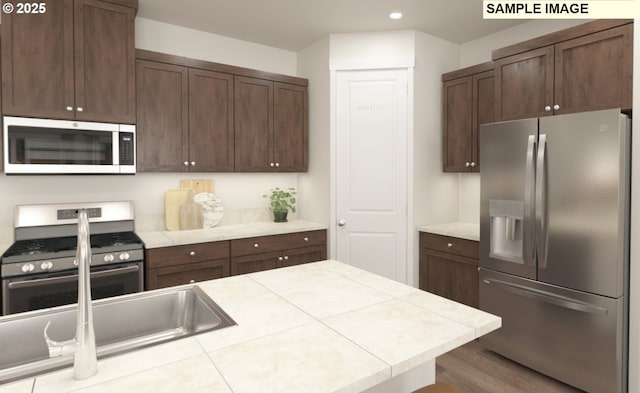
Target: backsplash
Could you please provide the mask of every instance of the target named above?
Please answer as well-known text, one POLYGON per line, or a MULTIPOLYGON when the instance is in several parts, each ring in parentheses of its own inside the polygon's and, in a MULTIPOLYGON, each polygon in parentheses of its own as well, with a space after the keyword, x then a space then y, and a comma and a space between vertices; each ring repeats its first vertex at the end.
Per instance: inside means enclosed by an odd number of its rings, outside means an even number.
MULTIPOLYGON (((273 221, 273 214, 269 208, 247 208, 245 209, 225 209, 224 215, 223 217, 217 226, 242 224, 246 224, 258 222, 273 221)), ((166 231, 164 214, 160 214, 158 215, 137 216, 135 224, 137 233, 138 232, 166 231)), ((291 219, 296 217, 295 213, 289 213, 291 219)))
POLYGON ((13 241, 14 206, 21 204, 38 204, 128 200, 134 201, 137 227, 153 229, 158 228, 164 230, 165 190, 179 188, 180 180, 188 178, 214 179, 214 192, 222 201, 225 211, 225 216, 219 225, 229 224, 257 220, 271 220, 267 200, 261 196, 274 187, 297 187, 297 174, 293 173, 141 173, 132 176, 117 176, 103 175, 87 176, 83 175, 73 176, 14 176, 0 175, 0 243, 13 241))

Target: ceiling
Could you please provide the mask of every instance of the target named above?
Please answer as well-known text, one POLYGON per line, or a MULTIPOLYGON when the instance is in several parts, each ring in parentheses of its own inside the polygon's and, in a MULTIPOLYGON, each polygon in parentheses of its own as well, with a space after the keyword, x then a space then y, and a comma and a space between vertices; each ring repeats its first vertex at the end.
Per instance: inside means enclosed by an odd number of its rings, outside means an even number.
POLYGON ((417 30, 456 43, 463 43, 524 22, 524 20, 482 20, 482 0, 177 0, 139 0, 139 17, 150 19, 296 52, 332 33, 343 33, 400 30, 417 30), (401 11, 404 15, 403 19, 395 21, 388 18, 391 11, 401 11))

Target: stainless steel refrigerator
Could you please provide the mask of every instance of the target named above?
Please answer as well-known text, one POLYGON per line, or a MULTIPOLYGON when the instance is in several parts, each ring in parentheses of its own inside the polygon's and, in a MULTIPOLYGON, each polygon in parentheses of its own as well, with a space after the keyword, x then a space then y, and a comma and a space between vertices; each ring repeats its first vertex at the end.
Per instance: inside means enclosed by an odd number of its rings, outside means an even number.
POLYGON ((480 132, 481 193, 480 255, 480 309, 502 316, 502 328, 480 339, 488 348, 542 373, 586 391, 595 393, 626 392, 627 372, 630 170, 630 119, 617 109, 528 119, 482 125, 480 132))

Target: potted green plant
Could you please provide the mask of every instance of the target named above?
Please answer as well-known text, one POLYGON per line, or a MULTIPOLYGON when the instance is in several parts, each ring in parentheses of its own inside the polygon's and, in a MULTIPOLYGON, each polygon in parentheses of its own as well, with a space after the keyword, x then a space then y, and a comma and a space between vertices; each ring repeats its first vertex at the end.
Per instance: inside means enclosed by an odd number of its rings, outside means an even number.
POLYGON ((277 187, 272 189, 270 195, 266 194, 263 195, 264 198, 269 198, 271 208, 274 214, 274 222, 287 222, 287 214, 290 209, 294 214, 296 211, 295 205, 297 200, 295 196, 297 193, 293 187, 290 187, 285 190, 277 187))

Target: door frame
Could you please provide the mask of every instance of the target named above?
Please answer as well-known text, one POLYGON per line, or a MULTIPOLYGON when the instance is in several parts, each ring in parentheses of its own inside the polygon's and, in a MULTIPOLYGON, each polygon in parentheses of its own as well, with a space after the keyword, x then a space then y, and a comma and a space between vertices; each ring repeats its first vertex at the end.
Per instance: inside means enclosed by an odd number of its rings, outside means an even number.
POLYGON ((414 158, 414 67, 392 67, 388 68, 358 68, 330 69, 330 76, 330 197, 330 216, 328 230, 328 258, 337 259, 337 242, 338 230, 337 223, 338 219, 337 214, 337 181, 338 177, 337 136, 338 127, 337 110, 338 86, 338 72, 353 71, 380 71, 391 70, 406 71, 407 84, 406 133, 406 172, 407 180, 406 193, 407 197, 406 204, 406 264, 399 269, 398 279, 402 278, 401 282, 417 287, 418 279, 418 235, 413 215, 414 207, 414 170, 413 166, 414 158))

